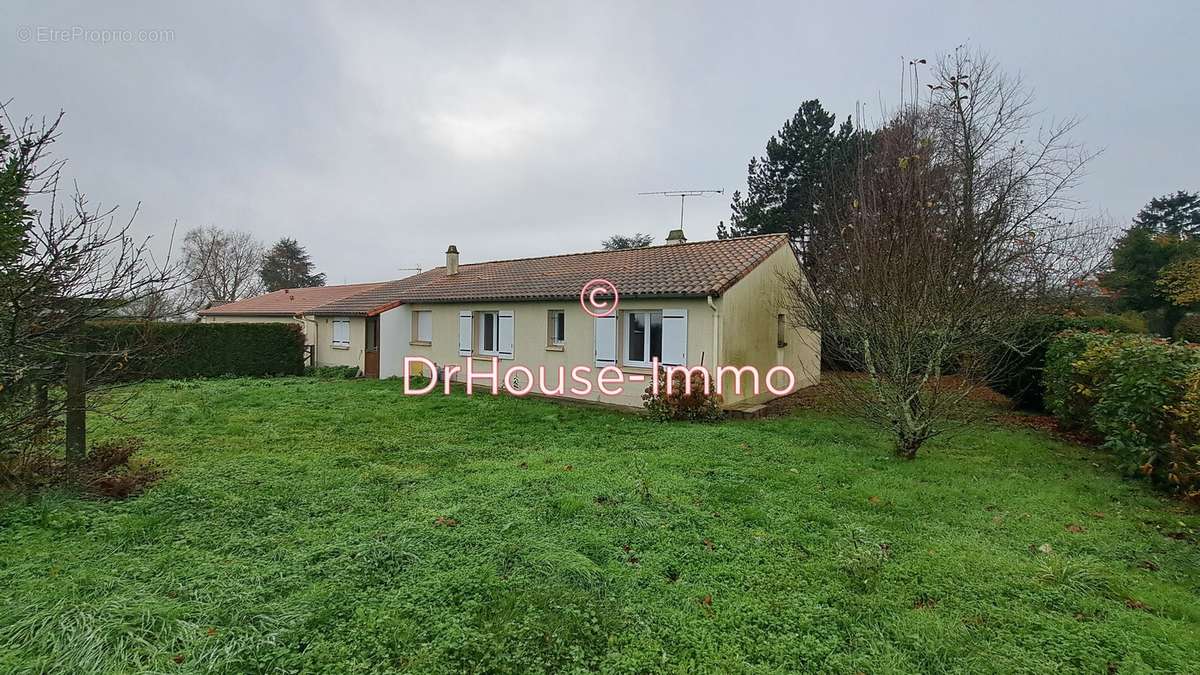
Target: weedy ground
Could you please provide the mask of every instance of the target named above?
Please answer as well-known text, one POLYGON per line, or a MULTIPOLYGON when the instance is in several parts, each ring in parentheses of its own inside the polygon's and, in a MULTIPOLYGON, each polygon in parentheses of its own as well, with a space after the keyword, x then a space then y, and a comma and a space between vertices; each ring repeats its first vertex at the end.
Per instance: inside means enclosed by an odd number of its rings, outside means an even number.
POLYGON ((97 439, 135 435, 168 475, 144 494, 124 502, 100 502, 61 492, 0 503, 0 670, 11 672, 713 671, 941 672, 1196 672, 1200 667, 1200 516, 1119 475, 1105 455, 1030 432, 983 425, 926 447, 913 463, 893 459, 887 439, 854 421, 811 410, 776 419, 715 424, 659 424, 626 414, 539 401, 485 396, 404 397, 398 382, 295 379, 164 382, 144 385, 121 421, 98 416, 92 423, 97 439))

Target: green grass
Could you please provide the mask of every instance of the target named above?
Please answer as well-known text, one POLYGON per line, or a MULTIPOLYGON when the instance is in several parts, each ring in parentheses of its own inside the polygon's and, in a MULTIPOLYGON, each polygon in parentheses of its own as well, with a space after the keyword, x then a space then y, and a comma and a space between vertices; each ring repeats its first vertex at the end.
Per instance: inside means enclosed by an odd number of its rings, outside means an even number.
POLYGON ((927 447, 915 463, 892 459, 886 439, 852 421, 810 412, 784 419, 703 425, 653 423, 634 416, 532 400, 402 395, 398 382, 289 379, 146 384, 123 422, 95 419, 95 436, 139 435, 170 475, 141 498, 106 504, 58 494, 0 504, 0 670, 22 672, 601 671, 1084 672, 1197 672, 1200 649, 1200 555, 1194 537, 1200 517, 1117 475, 1106 456, 1020 431, 984 427, 927 447))

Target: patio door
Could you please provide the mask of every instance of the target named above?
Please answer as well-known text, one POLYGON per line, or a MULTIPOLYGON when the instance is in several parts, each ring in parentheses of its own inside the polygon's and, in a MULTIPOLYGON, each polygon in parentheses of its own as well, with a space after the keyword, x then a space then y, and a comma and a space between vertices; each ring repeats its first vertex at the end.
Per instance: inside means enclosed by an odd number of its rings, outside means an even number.
POLYGON ((379 316, 366 317, 365 331, 366 333, 364 359, 364 376, 370 378, 378 378, 380 374, 379 341, 379 316))

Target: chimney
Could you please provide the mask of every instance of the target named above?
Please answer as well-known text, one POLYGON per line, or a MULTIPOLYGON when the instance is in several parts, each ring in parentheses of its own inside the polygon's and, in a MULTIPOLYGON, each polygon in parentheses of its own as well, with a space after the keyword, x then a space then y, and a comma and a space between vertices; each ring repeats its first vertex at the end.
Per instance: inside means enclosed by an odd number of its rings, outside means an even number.
POLYGON ((449 277, 458 273, 459 253, 455 245, 451 244, 446 251, 446 273, 449 277))
POLYGON ((666 239, 666 244, 669 245, 682 244, 687 242, 682 229, 672 229, 669 233, 666 239))

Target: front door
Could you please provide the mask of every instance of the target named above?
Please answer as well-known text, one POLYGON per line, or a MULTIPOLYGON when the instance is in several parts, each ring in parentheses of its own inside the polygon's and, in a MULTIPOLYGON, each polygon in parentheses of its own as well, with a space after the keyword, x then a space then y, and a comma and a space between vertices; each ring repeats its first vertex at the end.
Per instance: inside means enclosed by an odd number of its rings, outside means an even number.
POLYGON ((378 316, 366 317, 366 345, 364 357, 364 375, 369 378, 378 378, 380 373, 379 346, 379 320, 378 316))

